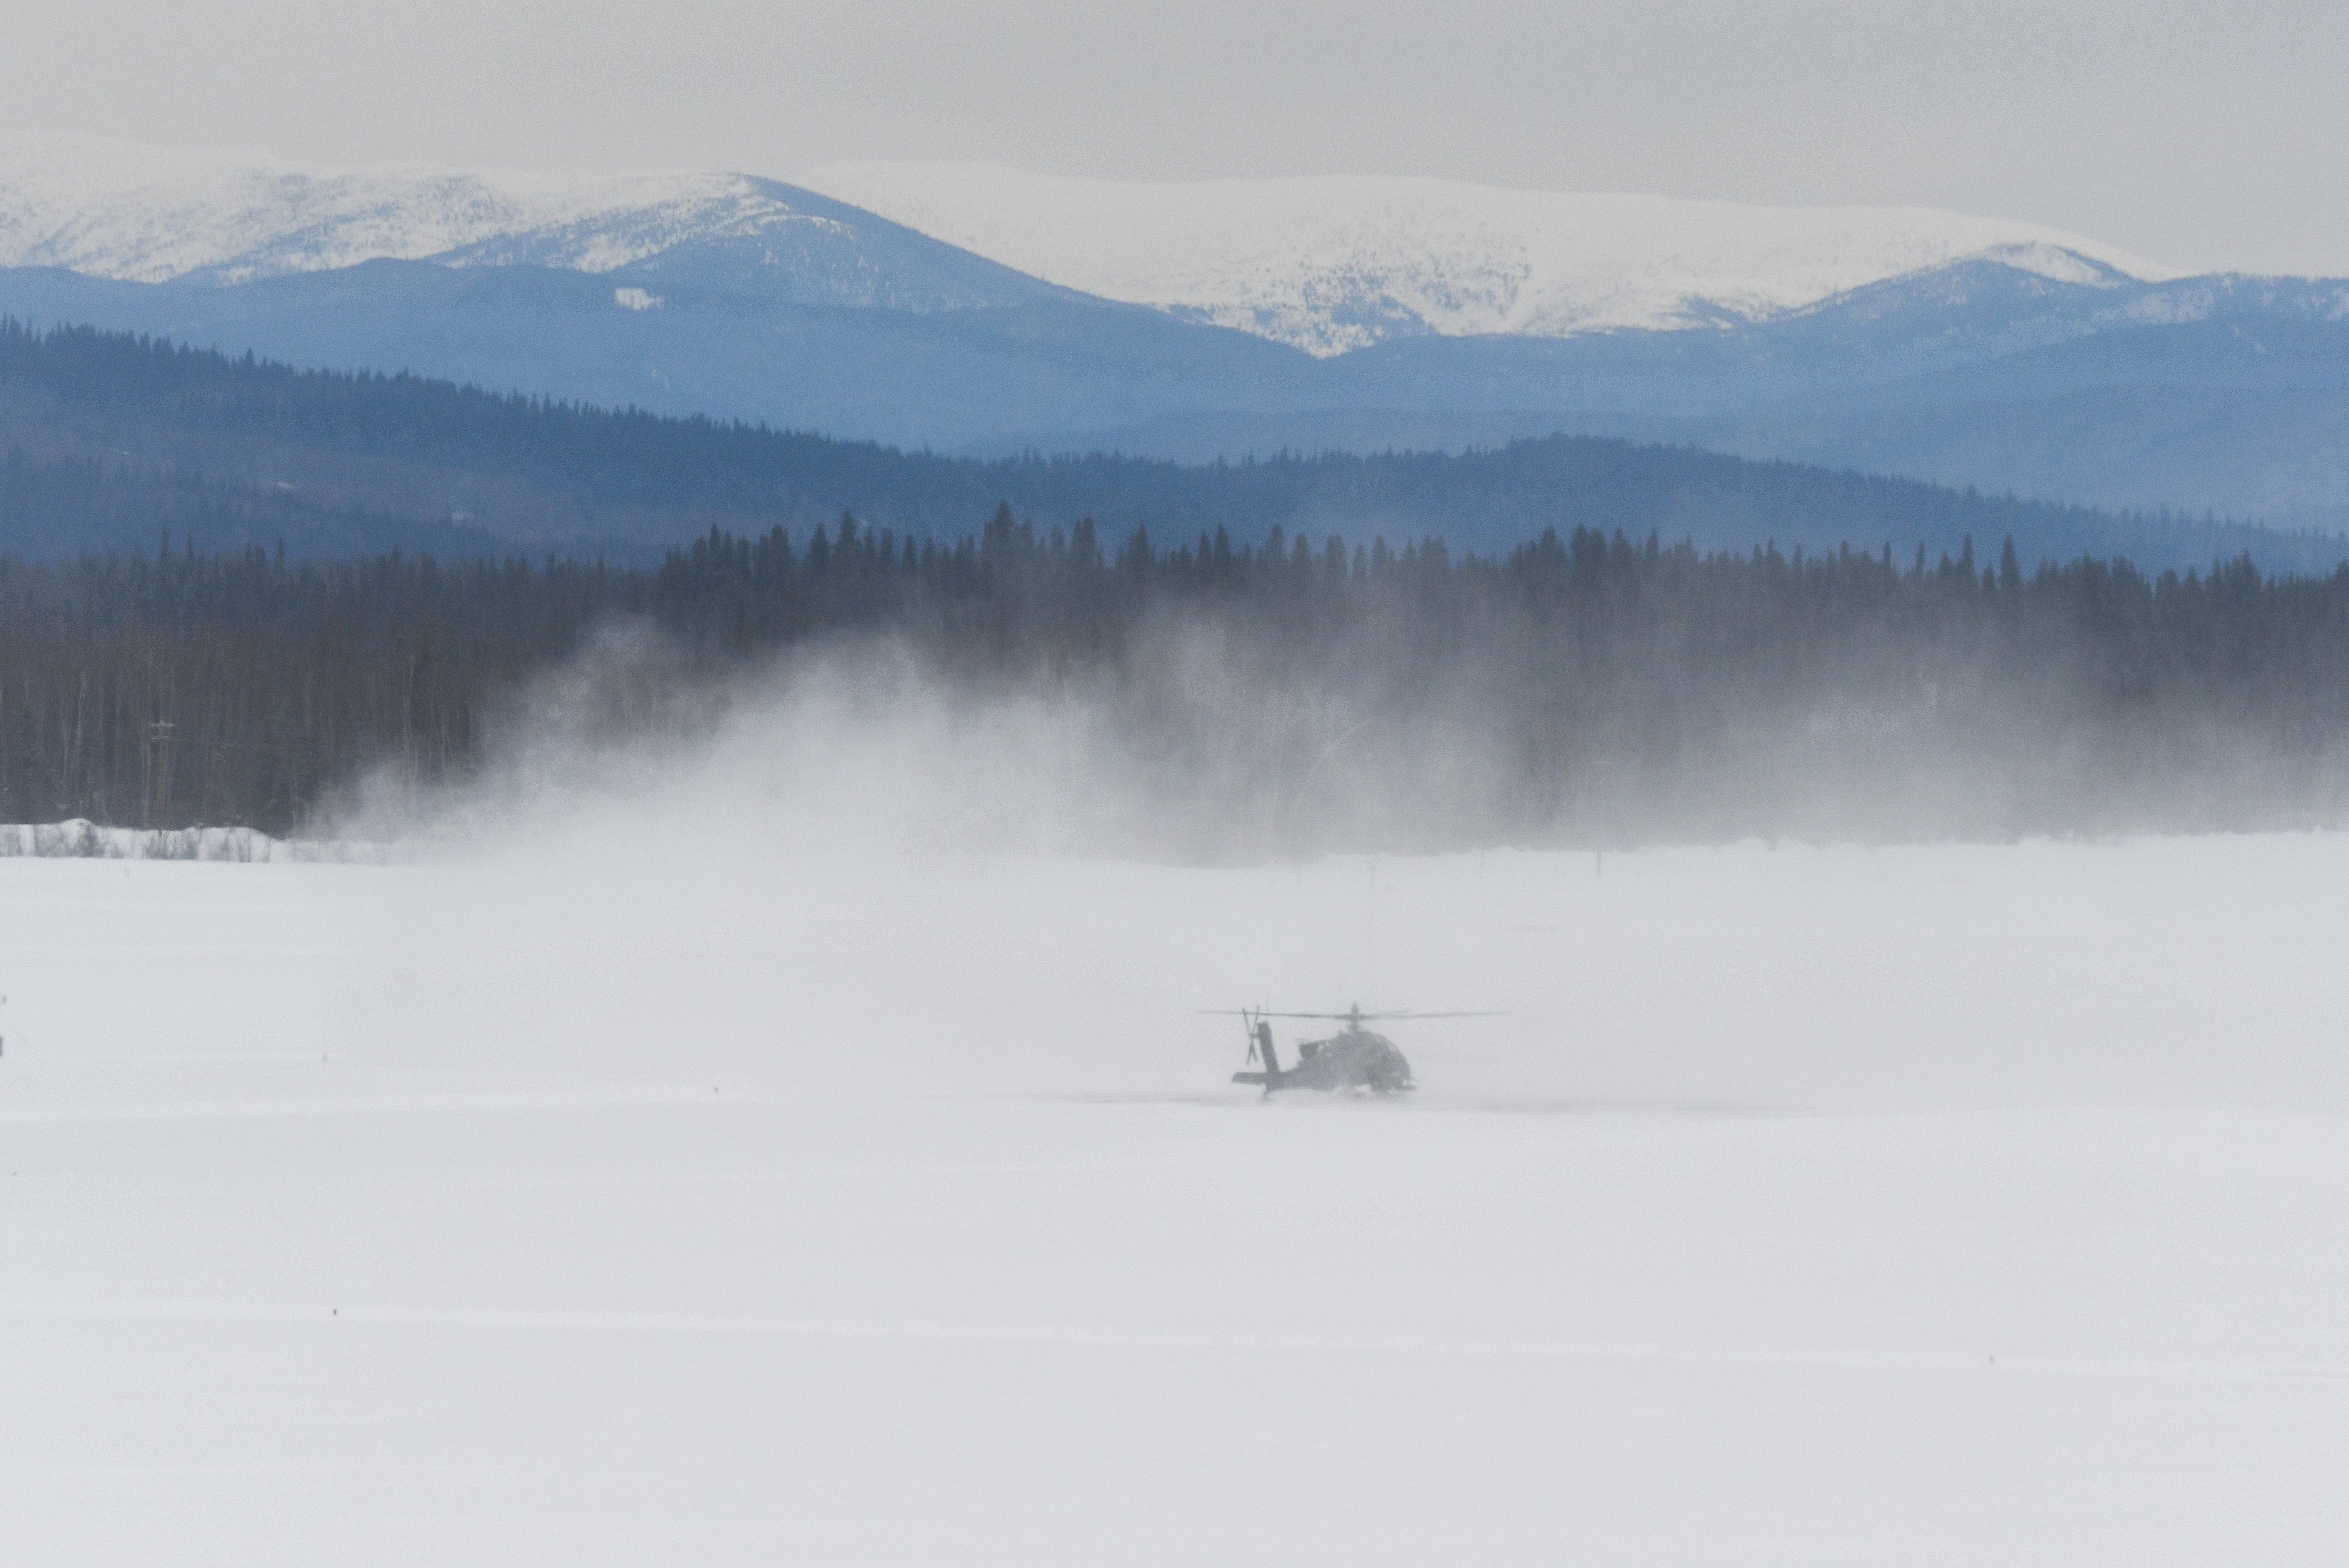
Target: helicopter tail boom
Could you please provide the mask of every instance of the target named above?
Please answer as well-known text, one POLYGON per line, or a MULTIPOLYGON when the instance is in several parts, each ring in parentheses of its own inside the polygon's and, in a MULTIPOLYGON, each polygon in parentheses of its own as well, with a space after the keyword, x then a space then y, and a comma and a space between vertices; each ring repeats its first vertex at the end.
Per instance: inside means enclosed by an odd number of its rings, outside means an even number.
POLYGON ((1234 1083, 1263 1085, 1268 1095, 1281 1085, 1285 1075, 1279 1065, 1269 1024, 1259 1015, 1248 1017, 1249 1061, 1261 1063, 1262 1071, 1243 1071, 1234 1075, 1234 1083))

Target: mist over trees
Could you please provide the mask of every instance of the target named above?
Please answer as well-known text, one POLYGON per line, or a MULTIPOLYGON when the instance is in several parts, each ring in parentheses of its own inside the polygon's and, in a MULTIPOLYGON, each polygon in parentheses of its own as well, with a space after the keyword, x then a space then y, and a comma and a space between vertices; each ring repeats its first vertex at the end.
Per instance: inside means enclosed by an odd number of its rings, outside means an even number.
POLYGON ((2339 821, 2349 790, 2349 575, 2272 579, 2244 559, 2180 575, 2091 557, 2026 571, 2017 552, 1897 559, 1881 550, 1708 552, 1589 529, 1548 535, 1502 556, 1273 535, 1254 546, 1211 530, 1168 548, 1145 535, 1027 526, 1004 509, 978 535, 940 541, 843 520, 808 535, 706 533, 652 568, 399 556, 322 564, 261 548, 0 562, 0 819, 297 828, 369 769, 417 784, 463 782, 528 720, 539 683, 612 627, 641 628, 657 654, 585 692, 598 733, 691 736, 780 662, 894 649, 952 703, 1034 699, 1083 714, 1132 786, 1101 818, 1119 846, 1199 858, 1491 845, 1617 845, 1777 835, 1878 839, 2309 825, 2339 821))

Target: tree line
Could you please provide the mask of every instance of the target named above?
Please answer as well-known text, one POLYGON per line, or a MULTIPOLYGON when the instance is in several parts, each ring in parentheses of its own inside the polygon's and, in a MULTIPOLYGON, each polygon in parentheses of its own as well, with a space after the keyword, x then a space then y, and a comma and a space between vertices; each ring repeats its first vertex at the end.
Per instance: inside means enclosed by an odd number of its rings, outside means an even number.
POLYGON ((1140 526, 1186 536, 1220 528, 1259 545, 1269 527, 1359 540, 1442 535, 1456 547, 1502 554, 1520 541, 1582 528, 1723 548, 1832 549, 1838 542, 1958 552, 1963 537, 2016 537, 2028 558, 2126 555, 2158 568, 2253 550, 2268 570, 2328 571, 2345 556, 2340 537, 2276 532, 2209 518, 2132 515, 1687 449, 1561 435, 1473 452, 1279 452, 1227 463, 1183 464, 1103 452, 977 460, 702 418, 678 418, 496 392, 418 376, 308 370, 88 327, 33 328, 0 318, 0 452, 20 452, 0 504, 0 549, 29 558, 140 546, 161 523, 212 549, 284 539, 301 556, 427 550, 441 558, 550 549, 657 566, 667 547, 713 524, 740 535, 782 527, 802 538, 845 511, 901 534, 935 532, 941 519, 982 517, 999 499, 1039 526, 1071 528, 1087 517, 1120 536, 1140 526), (138 520, 144 504, 174 514, 138 520))
POLYGON ((1167 546, 1139 528, 1112 540, 1091 524, 1038 529, 1006 509, 962 537, 905 535, 845 518, 803 534, 708 532, 651 568, 521 557, 450 562, 399 553, 343 562, 305 561, 272 548, 88 554, 62 563, 0 559, 0 819, 295 829, 370 769, 420 784, 464 779, 525 718, 536 682, 615 626, 649 630, 645 678, 600 690, 607 732, 708 723, 710 693, 779 659, 888 644, 957 700, 1013 694, 1081 704, 1181 816, 1159 836, 1181 854, 1523 843, 1618 843, 1780 834, 1887 837, 2312 825, 2339 820, 2349 786, 2349 576, 2272 577, 2244 558, 2180 574, 2093 556, 2026 569, 2011 541, 1993 558, 1855 550, 1713 552, 1592 529, 1549 533, 1503 555, 1272 534, 1255 545, 1210 530, 1167 546))

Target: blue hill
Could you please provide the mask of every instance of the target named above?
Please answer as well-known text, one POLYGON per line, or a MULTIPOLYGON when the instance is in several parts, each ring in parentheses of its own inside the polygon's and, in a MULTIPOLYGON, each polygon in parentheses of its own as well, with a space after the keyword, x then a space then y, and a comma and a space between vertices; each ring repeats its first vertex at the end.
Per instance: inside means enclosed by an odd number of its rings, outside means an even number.
POLYGON ((1407 337, 1325 361, 1257 337, 1061 289, 809 192, 762 185, 783 218, 669 246, 615 272, 585 274, 561 263, 584 236, 547 230, 422 262, 388 262, 233 284, 201 275, 152 286, 36 269, 0 270, 0 312, 38 323, 88 323, 308 366, 411 372, 487 388, 681 415, 710 415, 917 449, 1214 453, 1470 444, 1553 432, 1618 435, 1891 473, 2107 509, 2174 510, 2338 529, 2349 514, 2349 285, 2220 276, 2148 285, 2085 265, 2072 282, 1983 257, 1868 286, 1775 319, 1561 338, 1407 337))

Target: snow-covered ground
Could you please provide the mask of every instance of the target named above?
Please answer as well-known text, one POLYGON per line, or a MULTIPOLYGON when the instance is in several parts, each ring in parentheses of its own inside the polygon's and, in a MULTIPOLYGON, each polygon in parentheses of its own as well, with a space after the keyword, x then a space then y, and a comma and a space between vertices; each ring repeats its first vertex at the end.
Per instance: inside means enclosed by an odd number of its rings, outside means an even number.
POLYGON ((470 862, 388 867, 0 860, 0 1550, 11 1563, 206 1565, 910 1563, 2337 1564, 2349 1542, 2349 837, 2308 836, 1894 850, 1765 848, 1474 857, 1217 871, 1031 857, 931 857, 719 837, 681 818, 628 836, 558 835, 470 862), (1409 1104, 1262 1101, 1230 1085, 1240 1033, 1196 1007, 1340 1005, 1504 1008, 1506 1019, 1393 1027, 1425 1086, 1409 1104))
POLYGON ((0 824, 0 857, 29 857, 227 862, 376 862, 388 858, 388 846, 350 841, 277 838, 245 826, 146 829, 98 826, 85 818, 74 818, 50 824, 0 824))

